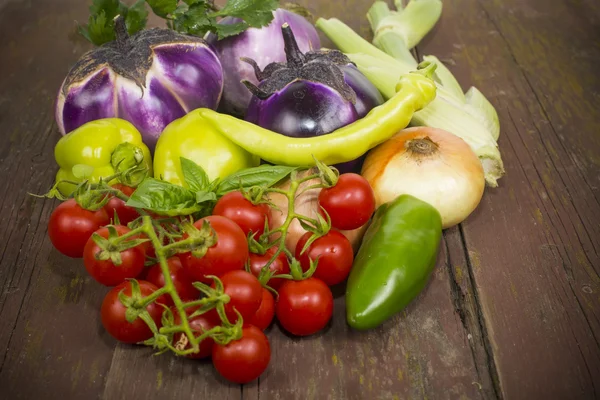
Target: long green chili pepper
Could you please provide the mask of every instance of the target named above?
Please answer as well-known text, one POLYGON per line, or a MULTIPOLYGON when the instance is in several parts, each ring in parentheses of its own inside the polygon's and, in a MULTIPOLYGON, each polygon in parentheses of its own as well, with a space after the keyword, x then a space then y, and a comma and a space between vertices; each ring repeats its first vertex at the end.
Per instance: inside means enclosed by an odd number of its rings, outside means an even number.
POLYGON ((267 161, 279 165, 310 166, 315 165, 315 158, 328 165, 351 161, 363 155, 370 149, 383 142, 408 125, 415 111, 422 109, 435 98, 436 87, 431 77, 437 65, 425 62, 418 66, 418 70, 399 77, 396 94, 385 103, 373 109, 367 116, 329 134, 308 138, 294 138, 285 136, 242 120, 207 109, 197 110, 211 125, 223 135, 241 147, 267 161))

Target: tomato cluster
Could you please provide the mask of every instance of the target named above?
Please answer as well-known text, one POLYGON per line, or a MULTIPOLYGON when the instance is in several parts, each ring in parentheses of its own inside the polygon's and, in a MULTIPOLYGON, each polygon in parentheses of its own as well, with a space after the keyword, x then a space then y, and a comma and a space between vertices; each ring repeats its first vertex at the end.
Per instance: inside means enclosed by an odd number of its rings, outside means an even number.
MULTIPOLYGON (((166 279, 160 264, 154 259, 160 253, 142 236, 125 225, 139 218, 138 211, 125 205, 124 201, 115 197, 94 212, 84 209, 74 200, 65 201, 54 210, 49 222, 49 236, 55 247, 69 257, 82 257, 87 271, 99 283, 111 287, 101 306, 101 321, 107 332, 122 343, 139 343, 152 339, 165 322, 165 309, 170 310, 172 325, 181 326, 182 318, 178 310, 185 310, 185 317, 193 333, 189 337, 204 335, 197 352, 188 354, 190 358, 211 358, 218 372, 232 382, 245 383, 255 379, 267 368, 271 355, 269 342, 263 331, 269 327, 276 316, 282 328, 294 335, 304 336, 313 334, 323 329, 331 319, 333 311, 333 297, 330 287, 343 282, 347 277, 353 264, 353 249, 347 238, 338 230, 356 229, 366 223, 374 210, 373 192, 367 182, 352 174, 340 175, 337 185, 322 190, 319 196, 321 211, 332 224, 325 232, 311 231, 301 237, 292 253, 282 244, 272 246, 269 230, 270 206, 263 202, 253 203, 240 191, 229 192, 216 202, 212 215, 193 221, 193 228, 178 224, 180 235, 170 242, 184 241, 208 226, 215 242, 196 255, 195 248, 182 248, 166 259, 170 279, 166 279), (198 289, 220 291, 223 304, 220 313, 215 307, 199 314, 197 305, 179 309, 175 303, 196 302, 205 295, 198 289), (238 323, 242 334, 225 344, 220 344, 209 334, 224 323, 230 327, 238 323), (167 280, 173 283, 178 299, 165 293, 172 289, 164 288, 167 280), (117 216, 119 223, 110 225, 113 216, 117 216), (135 315, 130 309, 136 301, 135 315), (149 295, 152 301, 143 302, 149 295), (156 328, 150 328, 152 320, 156 328)), ((172 345, 180 350, 191 349, 186 335, 181 330, 172 332, 172 345)), ((127 196, 134 190, 122 185, 117 188, 127 196)))

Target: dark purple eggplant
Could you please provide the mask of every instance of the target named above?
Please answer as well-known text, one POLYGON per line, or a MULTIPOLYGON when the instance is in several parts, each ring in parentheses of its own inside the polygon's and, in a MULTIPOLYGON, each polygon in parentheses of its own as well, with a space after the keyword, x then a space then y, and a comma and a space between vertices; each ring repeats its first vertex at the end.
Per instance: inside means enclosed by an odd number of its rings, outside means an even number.
POLYGON ((374 107, 383 103, 383 99, 380 93, 343 53, 336 50, 325 50, 302 53, 298 47, 293 33, 288 24, 283 24, 281 29, 284 40, 287 59, 285 63, 270 63, 262 71, 254 60, 243 59, 253 67, 259 84, 255 85, 247 80, 243 82, 253 95, 245 119, 260 126, 291 137, 311 137, 330 133, 363 117, 374 107))

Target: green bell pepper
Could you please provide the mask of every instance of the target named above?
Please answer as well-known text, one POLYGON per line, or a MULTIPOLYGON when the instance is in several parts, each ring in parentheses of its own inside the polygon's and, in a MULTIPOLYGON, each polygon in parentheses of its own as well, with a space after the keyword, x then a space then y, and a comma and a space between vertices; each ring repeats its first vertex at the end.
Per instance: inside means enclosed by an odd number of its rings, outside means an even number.
MULTIPOLYGON (((90 183, 97 183, 100 179, 109 177, 140 164, 147 168, 146 172, 135 173, 122 178, 122 183, 132 186, 136 185, 147 175, 152 173, 152 161, 149 149, 142 141, 141 133, 129 122, 118 118, 107 118, 89 122, 62 137, 55 146, 55 158, 60 168, 57 173, 58 190, 67 197, 73 192, 77 184, 87 179, 90 183)), ((109 184, 116 183, 117 179, 112 179, 109 184)))
POLYGON ((434 268, 441 238, 442 226, 440 214, 434 207, 410 195, 401 195, 392 202, 384 204, 378 208, 369 227, 365 233, 361 246, 348 279, 346 292, 347 322, 351 327, 361 330, 370 329, 378 326, 399 312, 423 290, 434 268))
POLYGON ((218 178, 222 179, 242 169, 258 166, 261 158, 245 150, 224 136, 208 121, 202 117, 200 110, 194 110, 183 117, 172 122, 164 129, 156 145, 154 156, 154 177, 181 186, 186 186, 180 161, 181 157, 189 159, 202 167, 211 181, 218 178))

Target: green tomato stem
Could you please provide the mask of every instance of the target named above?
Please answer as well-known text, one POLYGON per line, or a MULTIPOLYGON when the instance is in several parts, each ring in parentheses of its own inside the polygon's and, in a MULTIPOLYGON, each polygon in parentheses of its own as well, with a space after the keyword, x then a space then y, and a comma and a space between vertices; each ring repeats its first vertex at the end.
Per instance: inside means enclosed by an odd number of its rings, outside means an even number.
POLYGON ((159 331, 161 334, 178 333, 183 332, 184 330, 182 326, 178 325, 177 326, 163 327, 160 328, 159 331))
POLYGON ((165 285, 146 297, 143 298, 136 302, 135 302, 134 306, 137 308, 144 308, 157 299, 161 296, 170 293, 165 285))
POLYGON ((152 220, 150 216, 143 216, 142 219, 143 223, 139 229, 149 237, 151 242, 155 249, 155 251, 165 282, 165 283, 162 289, 171 296, 173 302, 180 316, 181 322, 180 327, 187 337, 191 347, 191 353, 199 351, 199 345, 200 341, 196 338, 190 326, 185 309, 184 305, 175 288, 171 276, 164 247, 158 238, 155 232, 152 224, 152 220))
MULTIPOLYGON (((285 244, 290 225, 296 219, 306 222, 316 227, 318 226, 318 221, 295 212, 295 201, 301 184, 312 180, 320 178, 320 174, 311 174, 301 178, 297 178, 295 174, 292 174, 289 189, 285 190, 277 188, 266 188, 267 192, 283 194, 286 197, 288 205, 288 209, 286 218, 283 224, 279 227, 273 230, 264 233, 263 237, 270 237, 277 233, 281 234, 268 248, 277 246, 277 250, 272 256, 262 269, 264 271, 269 270, 270 266, 277 258, 281 253, 285 253, 286 257, 293 258, 293 254, 288 250, 285 244)), ((298 264, 291 262, 290 267, 291 276, 280 275, 284 278, 298 280, 304 279, 303 272, 298 264)), ((312 186, 315 188, 322 188, 326 186, 321 182, 312 186)))

